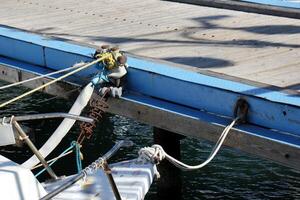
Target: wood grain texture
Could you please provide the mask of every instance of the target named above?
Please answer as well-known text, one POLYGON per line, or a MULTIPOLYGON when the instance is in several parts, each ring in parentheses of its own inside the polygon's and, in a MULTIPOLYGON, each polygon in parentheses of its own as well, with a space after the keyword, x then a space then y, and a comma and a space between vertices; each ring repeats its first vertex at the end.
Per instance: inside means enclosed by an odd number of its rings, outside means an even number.
POLYGON ((300 63, 298 62, 300 45, 300 20, 213 8, 155 0, 140 1, 134 0, 118 0, 114 1, 102 0, 91 0, 87 2, 82 0, 54 0, 50 1, 44 0, 3 0, 0 7, 0 24, 11 26, 50 36, 60 37, 66 40, 73 40, 94 45, 108 44, 117 45, 121 48, 134 54, 149 57, 157 58, 192 67, 199 71, 211 71, 248 80, 295 90, 300 90, 300 63))

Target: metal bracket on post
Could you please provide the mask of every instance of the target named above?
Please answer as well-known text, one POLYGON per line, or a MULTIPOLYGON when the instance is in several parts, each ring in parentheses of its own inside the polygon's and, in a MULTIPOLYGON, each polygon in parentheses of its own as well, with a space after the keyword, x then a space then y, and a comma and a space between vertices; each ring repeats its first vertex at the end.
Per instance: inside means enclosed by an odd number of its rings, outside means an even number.
POLYGON ((245 99, 241 98, 237 100, 234 110, 234 118, 239 117, 239 120, 236 122, 240 124, 241 123, 246 123, 247 121, 247 116, 249 108, 249 104, 248 103, 245 99))

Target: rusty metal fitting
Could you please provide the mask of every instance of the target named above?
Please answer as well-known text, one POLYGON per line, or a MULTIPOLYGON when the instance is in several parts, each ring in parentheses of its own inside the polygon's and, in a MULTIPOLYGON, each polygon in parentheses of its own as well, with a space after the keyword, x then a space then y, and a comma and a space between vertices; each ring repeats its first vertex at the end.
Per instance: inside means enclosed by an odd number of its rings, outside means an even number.
POLYGON ((112 47, 110 50, 115 52, 119 51, 119 48, 117 47, 112 47))
POLYGON ((112 172, 112 171, 109 167, 107 161, 104 161, 103 166, 102 164, 103 170, 106 174, 111 174, 112 172))
POLYGON ((101 49, 109 49, 110 46, 108 45, 103 45, 102 44, 101 49))
POLYGON ((127 56, 123 55, 121 57, 120 55, 117 59, 117 60, 119 64, 124 64, 122 65, 126 64, 127 60, 127 56))
POLYGON ((249 104, 248 103, 245 99, 241 98, 237 100, 234 110, 234 118, 239 117, 239 121, 238 119, 237 123, 246 123, 247 121, 247 116, 249 108, 249 104))

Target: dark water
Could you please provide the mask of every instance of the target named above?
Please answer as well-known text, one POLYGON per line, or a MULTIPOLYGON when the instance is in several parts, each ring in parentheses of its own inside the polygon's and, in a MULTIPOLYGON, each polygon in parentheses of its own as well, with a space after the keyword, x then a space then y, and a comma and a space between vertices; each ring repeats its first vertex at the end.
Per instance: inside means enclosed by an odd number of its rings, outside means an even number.
MULTIPOLYGON (((229 148, 223 148, 213 162, 206 167, 197 171, 182 173, 183 184, 182 195, 182 200, 211 199, 300 199, 300 172, 289 168, 283 167, 271 162, 257 158, 229 148)), ((113 145, 115 141, 127 138, 135 142, 135 147, 123 150, 118 153, 112 161, 134 158, 137 154, 139 148, 152 145, 152 128, 147 125, 119 116, 111 115, 106 115, 98 125, 91 140, 87 141, 83 147, 84 161, 84 165, 88 164, 107 151, 113 145)), ((67 112, 71 106, 73 101, 69 101, 58 99, 48 101, 50 96, 38 93, 30 97, 11 105, 0 111, 0 116, 10 115, 12 114, 17 115, 33 113, 60 112, 67 112)), ((197 164, 204 160, 208 155, 213 144, 207 142, 194 139, 184 139, 182 142, 182 157, 183 161, 191 164, 197 164)), ((36 121, 22 124, 34 129, 35 134, 35 143, 39 146, 44 143, 60 122, 59 120, 51 120, 47 121, 36 121)), ((0 149, 0 153, 20 163, 32 155, 27 148, 6 147, 0 149)), ((59 174, 70 174, 76 172, 76 167, 73 155, 65 158, 57 162, 54 166, 54 170, 59 174)), ((78 124, 63 141, 58 149, 49 156, 52 157, 57 155, 70 145, 71 141, 76 140, 79 131, 78 124)), ((0 91, 0 102, 1 102, 27 90, 19 87, 12 90, 0 91)), ((157 200, 156 184, 153 184, 145 200, 157 200)), ((39 179, 44 180, 45 176, 39 179)), ((0 81, 0 85, 5 84, 0 81)))

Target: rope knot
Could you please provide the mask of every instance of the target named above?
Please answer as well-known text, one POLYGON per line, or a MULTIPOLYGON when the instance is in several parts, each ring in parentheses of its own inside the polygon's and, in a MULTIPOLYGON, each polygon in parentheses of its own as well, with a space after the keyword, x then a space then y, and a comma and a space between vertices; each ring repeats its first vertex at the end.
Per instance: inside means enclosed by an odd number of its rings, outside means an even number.
POLYGON ((165 152, 161 146, 156 144, 151 147, 145 147, 139 150, 138 155, 139 153, 138 162, 146 163, 149 162, 156 164, 159 164, 165 157, 165 152))
POLYGON ((237 117, 227 126, 226 126, 214 147, 213 148, 208 158, 202 163, 201 164, 192 166, 193 165, 188 165, 178 160, 167 154, 161 146, 156 144, 151 147, 145 147, 141 149, 140 148, 138 160, 136 161, 144 163, 151 162, 155 164, 159 164, 162 160, 166 158, 167 160, 175 166, 183 170, 189 171, 199 169, 207 165, 216 155, 220 149, 226 138, 229 132, 237 122, 237 121, 241 118, 237 117))

